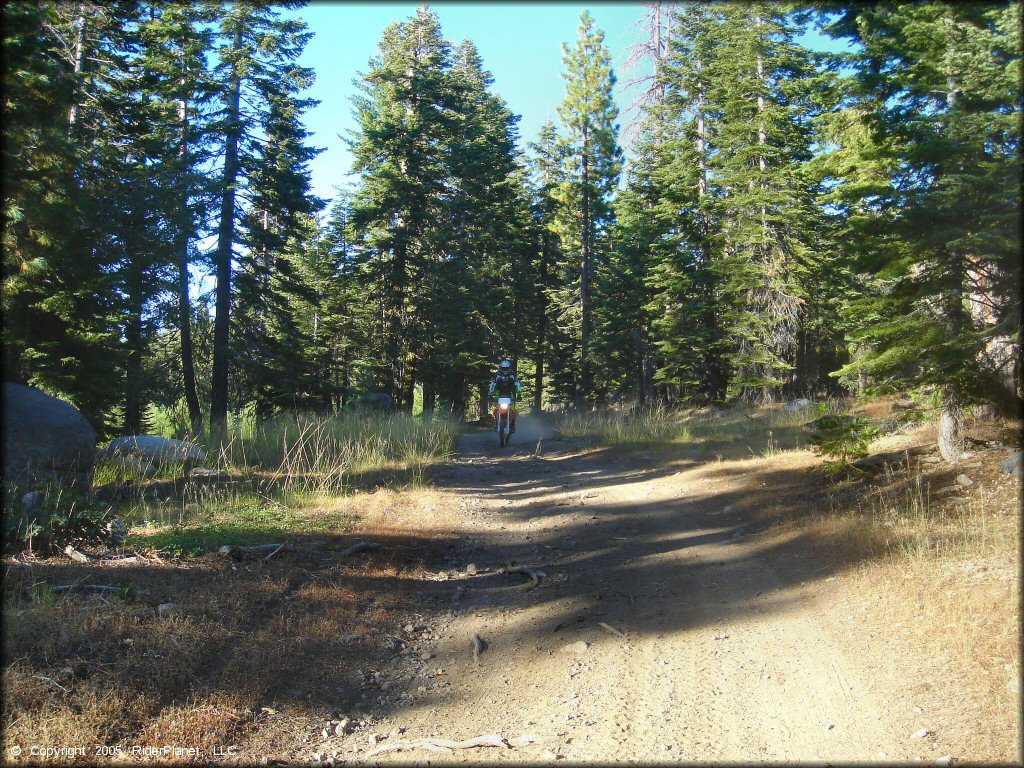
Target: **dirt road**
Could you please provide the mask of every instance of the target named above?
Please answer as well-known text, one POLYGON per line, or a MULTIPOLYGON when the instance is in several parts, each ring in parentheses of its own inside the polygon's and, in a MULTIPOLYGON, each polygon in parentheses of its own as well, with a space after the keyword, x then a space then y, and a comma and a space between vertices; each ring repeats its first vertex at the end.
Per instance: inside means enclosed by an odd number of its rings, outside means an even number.
POLYGON ((812 561, 800 539, 750 527, 749 505, 765 502, 738 477, 725 478, 717 462, 658 468, 647 455, 625 460, 555 440, 524 421, 514 444, 502 452, 491 433, 464 437, 457 460, 435 479, 451 496, 452 526, 463 529, 465 546, 450 558, 451 570, 425 585, 424 599, 447 605, 438 624, 411 628, 427 650, 400 683, 405 703, 379 721, 376 730, 391 736, 381 747, 432 737, 458 741, 486 734, 521 738, 515 748, 470 749, 437 754, 419 751, 374 752, 367 759, 383 761, 429 758, 433 762, 567 760, 571 761, 936 760, 947 746, 918 734, 914 711, 896 682, 901 672, 864 653, 876 641, 851 633, 849 607, 835 604, 826 583, 830 564, 812 561), (535 589, 526 575, 502 570, 508 560, 545 573, 535 589), (477 664, 473 656, 473 634, 486 644, 477 664))

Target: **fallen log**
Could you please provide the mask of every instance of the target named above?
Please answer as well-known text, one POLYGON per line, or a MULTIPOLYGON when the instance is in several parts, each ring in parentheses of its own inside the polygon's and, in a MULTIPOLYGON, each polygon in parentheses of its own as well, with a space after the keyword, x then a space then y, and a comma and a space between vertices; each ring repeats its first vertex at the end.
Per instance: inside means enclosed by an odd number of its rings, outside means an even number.
POLYGON ((378 543, 370 542, 359 542, 339 552, 339 556, 344 557, 363 551, 379 549, 382 546, 378 543))
POLYGON ((85 563, 90 562, 90 559, 85 555, 79 551, 73 546, 69 544, 64 548, 64 554, 76 562, 85 563))
POLYGON ((110 592, 119 593, 124 591, 123 587, 112 585, 73 584, 63 585, 54 586, 50 588, 53 592, 59 592, 77 590, 82 590, 102 592, 110 592))
POLYGON ((287 546, 288 546, 288 542, 284 542, 281 544, 271 552, 263 558, 263 562, 267 561, 287 546))
MULTIPOLYGON (((263 560, 264 562, 282 551, 293 551, 296 549, 290 542, 286 541, 281 543, 272 543, 246 546, 236 545, 223 545, 216 551, 219 555, 229 557, 236 560, 240 560, 246 555, 264 555, 263 560)), ((379 549, 382 545, 378 543, 362 541, 352 545, 345 549, 337 552, 340 557, 346 557, 361 552, 379 549)))
POLYGON ((392 742, 383 744, 365 753, 364 757, 395 751, 406 751, 420 749, 437 752, 484 747, 512 748, 508 741, 496 735, 483 735, 461 741, 457 741, 442 739, 421 739, 403 742, 392 742))
POLYGON ((216 551, 222 556, 226 556, 239 561, 245 555, 262 555, 266 553, 274 554, 278 551, 283 550, 291 550, 292 546, 287 542, 248 546, 230 545, 223 545, 216 551))

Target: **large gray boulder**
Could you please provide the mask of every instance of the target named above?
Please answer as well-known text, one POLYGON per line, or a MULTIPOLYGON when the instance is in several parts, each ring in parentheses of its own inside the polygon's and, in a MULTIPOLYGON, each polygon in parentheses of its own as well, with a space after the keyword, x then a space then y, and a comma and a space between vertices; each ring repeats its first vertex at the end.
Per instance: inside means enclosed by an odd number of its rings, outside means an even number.
POLYGON ((34 388, 5 381, 3 393, 4 454, 3 463, 3 479, 23 490, 31 490, 54 479, 81 490, 87 490, 91 487, 95 457, 96 434, 92 427, 82 413, 71 405, 34 388))
POLYGON ((800 398, 788 402, 783 406, 783 410, 787 412, 800 411, 813 407, 814 403, 810 400, 805 398, 800 398))
POLYGON ((205 461, 206 455, 202 448, 194 443, 151 435, 125 436, 114 438, 106 448, 106 455, 112 457, 138 457, 148 464, 161 465, 178 461, 193 463, 205 461))
POLYGON ((1007 474, 1020 478, 1024 477, 1024 452, 1017 452, 1003 461, 1000 466, 1002 471, 1007 474))

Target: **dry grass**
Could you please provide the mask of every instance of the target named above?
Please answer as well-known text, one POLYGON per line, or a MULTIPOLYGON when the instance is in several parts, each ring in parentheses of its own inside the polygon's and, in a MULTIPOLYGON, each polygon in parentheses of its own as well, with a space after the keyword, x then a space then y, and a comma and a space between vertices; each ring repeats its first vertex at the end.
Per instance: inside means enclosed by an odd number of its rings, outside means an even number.
POLYGON ((266 729, 267 711, 291 712, 300 718, 310 713, 359 712, 361 684, 356 674, 372 659, 390 651, 420 584, 408 577, 448 546, 444 538, 415 532, 424 521, 440 513, 439 500, 433 493, 413 494, 385 490, 321 502, 305 512, 304 520, 325 523, 313 534, 294 527, 291 538, 302 549, 280 555, 266 563, 247 561, 237 564, 214 555, 113 564, 71 565, 65 560, 6 559, 3 586, 4 611, 5 703, 2 722, 6 746, 19 745, 27 752, 32 745, 90 746, 84 762, 97 762, 92 745, 116 747, 133 759, 131 748, 173 746, 195 752, 149 755, 155 761, 209 763, 214 748, 240 744, 266 729), (132 587, 127 598, 49 591, 43 586, 81 582, 132 587), (359 539, 383 542, 384 548, 341 560, 336 552, 359 539), (156 606, 170 601, 180 606, 174 618, 159 618, 156 606), (348 534, 337 526, 340 519, 349 519, 348 534))

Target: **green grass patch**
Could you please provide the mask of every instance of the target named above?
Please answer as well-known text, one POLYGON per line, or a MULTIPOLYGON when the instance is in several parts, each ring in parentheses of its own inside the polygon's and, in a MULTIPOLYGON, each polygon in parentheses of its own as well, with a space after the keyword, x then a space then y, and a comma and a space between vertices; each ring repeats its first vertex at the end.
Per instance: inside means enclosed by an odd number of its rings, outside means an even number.
POLYGON ((212 551, 225 544, 243 545, 279 541, 299 535, 323 532, 343 532, 351 528, 351 521, 324 511, 310 512, 316 505, 316 498, 306 494, 291 494, 276 500, 255 493, 244 493, 225 498, 176 522, 168 522, 165 514, 162 522, 156 514, 130 535, 126 543, 129 548, 153 549, 172 555, 195 555, 212 551))

